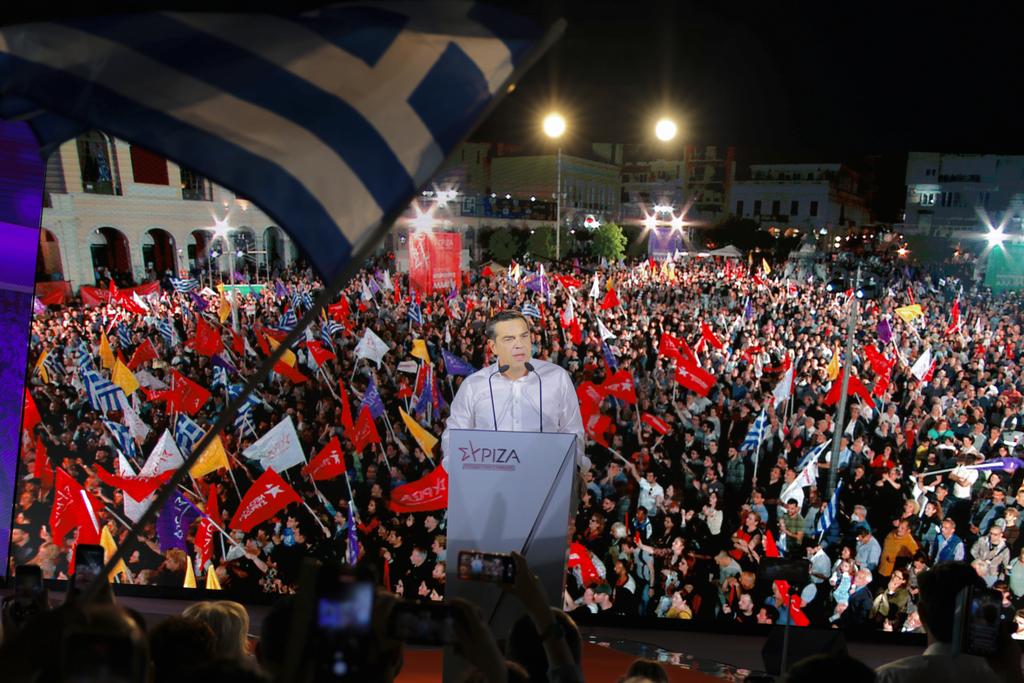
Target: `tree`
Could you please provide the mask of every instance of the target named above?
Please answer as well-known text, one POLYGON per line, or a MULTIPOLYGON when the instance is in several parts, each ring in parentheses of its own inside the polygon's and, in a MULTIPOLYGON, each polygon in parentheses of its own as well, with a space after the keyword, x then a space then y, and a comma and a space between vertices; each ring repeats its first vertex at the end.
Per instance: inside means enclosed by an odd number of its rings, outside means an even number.
POLYGON ((488 249, 493 259, 504 264, 507 264, 520 253, 520 240, 517 234, 513 231, 509 229, 503 230, 496 230, 489 236, 488 243, 488 249))
POLYGON ((555 255, 555 241, 553 228, 542 227, 534 229, 527 240, 527 251, 535 257, 543 259, 553 259, 555 255))
POLYGON ((645 257, 648 255, 648 244, 650 236, 650 231, 638 226, 628 226, 623 229, 628 241, 627 255, 634 258, 645 257))
POLYGON ((604 258, 611 262, 616 262, 624 258, 627 239, 621 227, 614 223, 604 223, 593 232, 592 251, 595 257, 604 258))

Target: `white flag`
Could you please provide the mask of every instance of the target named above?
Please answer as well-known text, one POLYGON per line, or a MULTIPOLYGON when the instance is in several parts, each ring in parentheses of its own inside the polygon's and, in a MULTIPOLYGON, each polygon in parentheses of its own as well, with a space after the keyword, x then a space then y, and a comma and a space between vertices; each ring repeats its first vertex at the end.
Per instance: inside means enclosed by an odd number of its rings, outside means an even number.
POLYGON ((780 495, 779 500, 781 505, 784 505, 789 499, 794 498, 803 501, 802 489, 807 486, 812 486, 816 485, 818 473, 816 461, 811 461, 807 465, 796 478, 780 495))
POLYGON ((121 404, 124 422, 132 436, 140 443, 146 440, 151 430, 139 417, 137 412, 134 410, 125 394, 123 392, 119 394, 119 400, 121 404))
POLYGON ((393 291, 394 287, 392 281, 390 277, 389 271, 385 270, 383 273, 383 281, 382 286, 385 290, 389 291, 393 291))
POLYGON ((794 368, 792 364, 773 391, 775 409, 777 408, 789 398, 791 394, 794 375, 794 368))
MULTIPOLYGON (((134 523, 140 518, 149 507, 154 499, 156 494, 152 494, 143 501, 137 501, 126 493, 123 492, 123 507, 125 515, 134 523)), ((118 452, 120 471, 120 476, 125 477, 134 477, 136 475, 128 460, 122 453, 118 452)))
POLYGON ((163 434, 140 471, 140 476, 147 477, 155 476, 170 470, 175 470, 184 463, 184 459, 177 445, 169 431, 165 429, 163 434))
POLYGON ((609 338, 614 339, 615 335, 604 325, 600 318, 596 318, 598 323, 599 331, 602 341, 603 341, 609 338))
POLYGON ((600 298, 600 289, 599 276, 595 273, 593 284, 588 297, 596 299, 600 298))
POLYGON ((387 344, 371 330, 367 328, 364 333, 363 337, 359 342, 355 350, 357 358, 366 358, 370 359, 380 368, 382 357, 390 350, 387 344))
POLYGON ((374 299, 372 293, 369 289, 365 281, 364 280, 362 284, 361 295, 361 299, 365 301, 373 301, 374 299))
POLYGON ((259 460, 264 469, 272 469, 280 473, 296 465, 306 463, 303 450, 290 415, 276 425, 256 442, 242 452, 245 457, 254 460, 259 460))
POLYGON ((923 381, 931 366, 932 361, 930 348, 928 348, 917 360, 911 368, 911 372, 919 381, 923 381))
POLYGON ((567 305, 562 317, 562 322, 563 326, 567 326, 575 319, 574 300, 571 295, 567 297, 567 305))
POLYGON ((418 374, 419 366, 417 362, 409 360, 410 361, 403 361, 398 364, 397 368, 399 371, 411 374, 418 374))
POLYGON ((149 371, 142 369, 134 371, 135 378, 141 386, 154 390, 164 390, 168 388, 168 385, 154 376, 149 371))
POLYGON ((148 312, 150 309, 149 305, 139 296, 138 292, 133 292, 132 297, 133 301, 146 311, 148 312))

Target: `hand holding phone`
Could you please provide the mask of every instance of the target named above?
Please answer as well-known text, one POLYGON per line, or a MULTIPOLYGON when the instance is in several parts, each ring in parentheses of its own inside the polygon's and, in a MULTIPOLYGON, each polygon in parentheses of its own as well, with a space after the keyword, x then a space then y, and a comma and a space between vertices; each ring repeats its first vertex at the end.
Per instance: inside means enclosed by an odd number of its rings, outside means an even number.
POLYGON ((407 644, 434 647, 446 646, 456 642, 455 618, 451 606, 442 602, 418 602, 402 601, 393 608, 388 624, 387 636, 407 644))
POLYGON ((492 553, 480 551, 470 551, 464 550, 459 552, 458 561, 458 576, 460 580, 488 582, 506 585, 514 585, 516 577, 516 565, 511 555, 504 553, 492 553))
POLYGON ((73 588, 81 592, 92 583, 100 574, 104 565, 104 549, 101 545, 78 544, 75 549, 75 571, 73 577, 73 588))

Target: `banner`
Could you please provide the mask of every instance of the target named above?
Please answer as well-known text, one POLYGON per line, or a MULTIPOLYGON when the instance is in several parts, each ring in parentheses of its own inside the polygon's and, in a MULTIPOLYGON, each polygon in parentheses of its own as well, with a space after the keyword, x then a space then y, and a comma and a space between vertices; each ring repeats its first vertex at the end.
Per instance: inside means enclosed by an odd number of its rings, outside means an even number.
POLYGON ((1004 243, 993 248, 989 251, 986 275, 984 284, 997 292, 1012 290, 1019 290, 1024 288, 1024 244, 1016 243, 1004 243))
MULTIPOLYGON (((105 305, 109 300, 111 295, 109 290, 90 286, 84 285, 79 288, 79 294, 84 305, 89 306, 96 306, 105 305)), ((123 289, 119 291, 130 299, 133 293, 137 293, 141 297, 159 293, 160 289, 159 282, 154 281, 132 288, 123 289)))
POLYGON ((424 512, 439 510, 448 506, 448 476, 443 466, 439 466, 427 475, 416 481, 396 487, 391 493, 390 508, 397 513, 424 512))
POLYGON ((457 290, 461 287, 460 269, 461 261, 461 233, 438 233, 418 232, 409 236, 409 276, 412 289, 419 292, 428 293, 436 290, 449 291, 453 288, 457 290))
POLYGON ((672 228, 655 228, 649 231, 648 248, 648 257, 657 260, 671 260, 676 251, 682 251, 682 233, 672 228))

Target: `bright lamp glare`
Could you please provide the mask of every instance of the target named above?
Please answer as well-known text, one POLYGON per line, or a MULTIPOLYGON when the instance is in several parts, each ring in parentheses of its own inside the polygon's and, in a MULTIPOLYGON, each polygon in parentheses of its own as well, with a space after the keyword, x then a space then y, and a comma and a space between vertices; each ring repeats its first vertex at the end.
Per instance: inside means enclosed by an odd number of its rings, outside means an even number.
POLYGON ((681 232, 683 228, 684 224, 683 216, 680 213, 680 215, 672 217, 670 224, 673 231, 677 231, 681 232))
POLYGON ((555 138, 562 136, 566 129, 566 122, 563 116, 557 113, 549 113, 543 121, 543 128, 544 132, 548 137, 555 138))
POLYGON ((675 137, 678 131, 676 123, 670 119, 666 118, 662 118, 656 123, 655 130, 655 134, 658 139, 664 142, 670 141, 675 137))
POLYGON ((657 218, 653 215, 646 215, 643 224, 646 230, 655 230, 657 223, 657 218))
POLYGON ((1001 227, 992 230, 987 234, 986 239, 990 247, 995 247, 1000 245, 1006 240, 1006 236, 1001 227))
POLYGON ((431 232, 435 222, 433 214, 433 207, 429 207, 426 211, 422 210, 419 206, 414 204, 414 208, 416 215, 410 222, 413 227, 415 232, 431 232))

